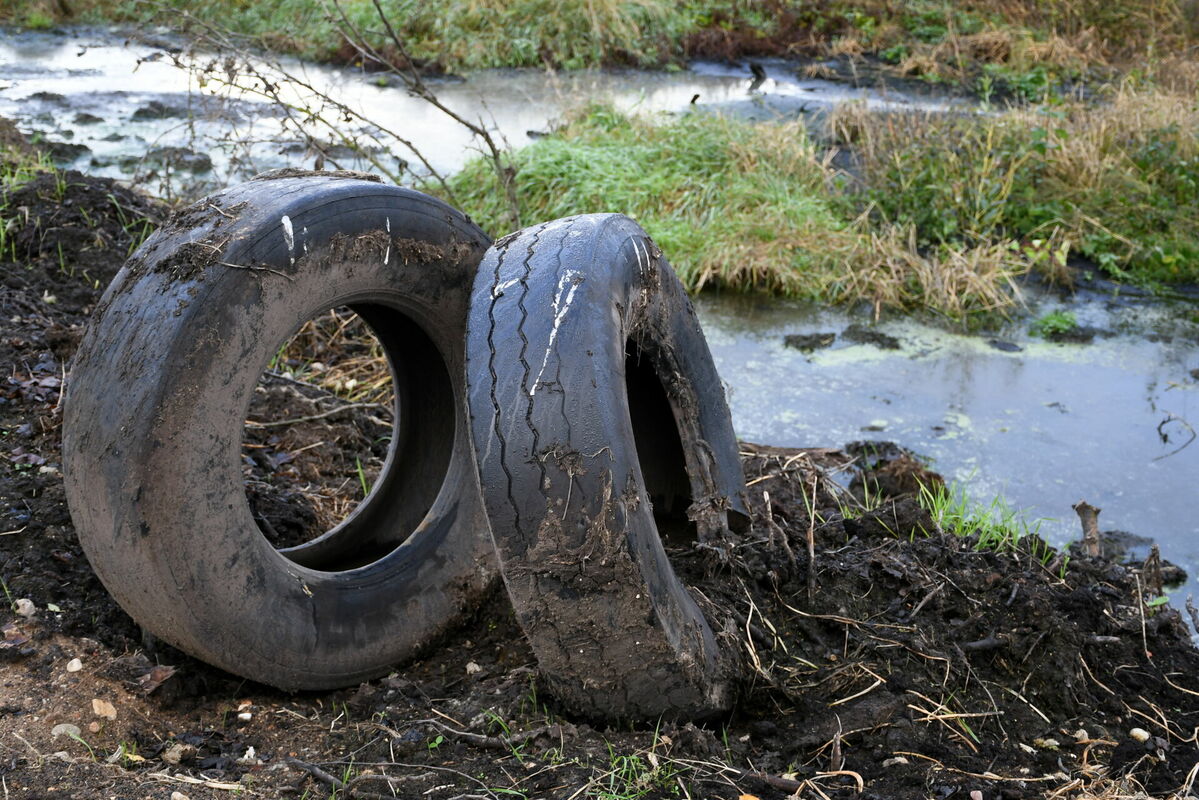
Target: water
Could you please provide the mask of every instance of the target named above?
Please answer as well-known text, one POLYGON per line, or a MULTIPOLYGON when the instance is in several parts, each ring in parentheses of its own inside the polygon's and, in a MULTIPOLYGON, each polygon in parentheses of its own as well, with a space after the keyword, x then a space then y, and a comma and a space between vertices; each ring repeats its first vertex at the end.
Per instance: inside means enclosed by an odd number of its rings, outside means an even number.
MULTIPOLYGON (((1042 519, 1040 532, 1058 545, 1080 538, 1080 525, 1071 505, 1083 499, 1102 509, 1101 528, 1127 531, 1157 540, 1165 558, 1185 568, 1192 577, 1174 596, 1199 595, 1199 515, 1196 511, 1199 440, 1175 453, 1199 425, 1199 363, 1199 321, 1195 305, 1118 301, 1095 296, 1069 305, 1081 323, 1112 333, 1089 344, 1054 344, 1029 335, 1025 325, 1010 326, 998 340, 1022 347, 1017 353, 999 350, 985 337, 955 334, 910 318, 885 319, 876 329, 899 340, 899 351, 839 339, 828 349, 806 353, 784 346, 785 334, 843 331, 857 319, 844 311, 742 297, 700 297, 697 303, 711 349, 727 387, 736 430, 742 439, 786 446, 834 446, 856 440, 893 440, 933 460, 934 468, 966 489, 971 498, 987 502, 998 494, 1032 521, 1042 519)), ((1034 300, 1035 315, 1060 307, 1057 300, 1034 300)))
MULTIPOLYGON (((1071 304, 1080 321, 1117 334, 1088 345, 1051 344, 1030 337, 1022 327, 1003 333, 1023 350, 1003 353, 977 337, 956 335, 912 319, 886 319, 879 329, 899 339, 901 351, 839 341, 831 348, 807 354, 783 346, 784 334, 842 330, 854 320, 844 312, 769 300, 704 296, 698 303, 716 360, 729 389, 736 430, 745 439, 781 445, 828 446, 859 439, 892 439, 933 459, 935 467, 983 501, 997 495, 1045 521, 1041 531, 1058 544, 1077 537, 1078 524, 1070 505, 1082 498, 1102 508, 1101 527, 1127 530, 1157 539, 1166 558, 1185 567, 1192 577, 1179 595, 1199 589, 1199 516, 1192 507, 1199 468, 1199 442, 1170 455, 1188 436, 1187 424, 1199 425, 1199 388, 1189 371, 1199 368, 1199 341, 1192 307, 1120 301, 1094 296, 1071 304)), ((213 84, 201 89, 193 75, 174 66, 163 45, 124 41, 109 31, 94 30, 57 34, 0 32, 0 114, 17 120, 19 127, 88 147, 74 164, 95 174, 124 177, 153 168, 136 160, 154 146, 183 146, 211 156, 213 169, 188 176, 201 190, 273 167, 311 164, 275 109, 250 93, 213 84), (151 101, 185 111, 162 119, 133 119, 151 101), (77 123, 81 111, 96 119, 77 123)), ((934 111, 952 107, 944 98, 861 89, 823 80, 801 78, 785 63, 767 62, 767 79, 751 94, 748 68, 704 63, 676 73, 629 71, 552 75, 534 70, 497 70, 432 84, 445 103, 464 116, 482 120, 512 146, 522 146, 570 108, 588 100, 605 99, 627 110, 682 111, 692 104, 756 118, 806 116, 847 100, 859 100, 876 109, 915 108, 934 111)), ((438 172, 453 173, 475 152, 469 134, 426 103, 354 71, 287 61, 285 67, 413 141, 438 172)), ((1040 298, 1035 314, 1056 307, 1052 298, 1040 298)), ((288 98, 305 103, 304 91, 294 91, 288 98)))
MULTIPOLYGON (((207 179, 213 186, 270 168, 300 165, 305 159, 299 135, 286 127, 278 111, 245 87, 258 84, 242 79, 234 89, 222 83, 223 69, 216 69, 202 88, 195 74, 175 66, 169 50, 153 43, 123 40, 109 31, 95 30, 62 34, 28 33, 0 35, 0 114, 14 119, 24 131, 35 131, 90 148, 74 164, 95 174, 122 177, 149 167, 126 161, 164 144, 183 145, 210 156, 215 167, 207 179), (185 112, 162 119, 138 119, 135 114, 153 101, 185 112), (98 119, 83 125, 75 121, 81 111, 98 119)), ((497 138, 517 148, 551 126, 566 110, 592 100, 606 100, 625 110, 683 111, 697 95, 700 107, 755 117, 793 117, 825 109, 838 102, 857 99, 877 109, 914 108, 934 110, 947 107, 944 99, 852 87, 825 80, 801 78, 790 64, 766 62, 767 80, 751 93, 749 68, 706 63, 671 73, 630 70, 552 74, 538 70, 492 70, 471 75, 467 80, 443 79, 429 81, 439 98, 457 113, 494 131, 497 138)), ((453 173, 478 151, 469 131, 426 102, 411 96, 402 87, 377 85, 378 78, 350 70, 284 59, 282 66, 315 89, 333 96, 383 127, 411 141, 438 173, 453 173)), ((318 107, 313 92, 294 86, 281 93, 298 107, 318 107)), ((416 165, 413 155, 394 143, 391 151, 376 154, 383 167, 393 170, 397 156, 416 165)), ((356 121, 337 125, 337 133, 359 138, 370 130, 356 121)), ((323 140, 334 140, 334 133, 318 124, 306 127, 323 140)), ((372 168, 354 157, 344 157, 342 167, 372 168)), ((273 75, 272 69, 259 62, 255 68, 273 75)))

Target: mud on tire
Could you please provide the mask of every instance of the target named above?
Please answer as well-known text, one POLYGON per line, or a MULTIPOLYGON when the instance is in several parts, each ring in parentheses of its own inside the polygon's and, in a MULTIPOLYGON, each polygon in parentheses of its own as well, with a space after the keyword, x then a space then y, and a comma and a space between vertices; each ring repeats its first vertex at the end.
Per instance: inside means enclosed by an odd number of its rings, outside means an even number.
POLYGON ((708 619, 671 569, 659 533, 695 537, 718 546, 731 520, 743 520, 743 475, 724 393, 690 303, 674 273, 644 231, 626 216, 610 214, 577 216, 526 229, 497 241, 479 266, 468 324, 467 375, 473 439, 492 532, 507 588, 549 688, 567 708, 587 716, 610 719, 708 716, 728 709, 734 700, 736 649, 724 640, 726 619, 708 619))
POLYGON ((64 462, 68 500, 81 543, 102 582, 133 618, 161 639, 230 672, 286 689, 320 689, 352 684, 384 672, 436 638, 475 604, 496 573, 467 435, 462 375, 462 340, 470 285, 489 238, 458 211, 416 192, 338 174, 255 181, 221 192, 177 214, 135 254, 103 297, 74 362, 65 403, 64 462), (257 379, 276 349, 302 324, 328 308, 351 307, 371 327, 389 356, 396 399, 396 425, 385 466, 369 496, 339 525, 312 541, 280 552, 259 533, 244 495, 239 453, 244 420, 257 379))

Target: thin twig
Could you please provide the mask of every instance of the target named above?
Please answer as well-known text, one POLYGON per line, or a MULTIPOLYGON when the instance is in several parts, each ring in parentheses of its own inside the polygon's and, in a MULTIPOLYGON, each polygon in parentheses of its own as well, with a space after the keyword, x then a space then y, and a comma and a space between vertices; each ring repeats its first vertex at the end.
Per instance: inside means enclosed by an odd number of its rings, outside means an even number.
POLYGON ((373 403, 351 403, 320 413, 302 417, 264 422, 249 420, 245 423, 247 427, 260 428, 266 428, 290 425, 320 420, 342 412, 360 408, 377 408, 379 404, 373 403))
POLYGON ((1172 456, 1180 452, 1196 440, 1197 434, 1195 430, 1186 420, 1171 413, 1168 413, 1167 417, 1160 422, 1157 427, 1157 431, 1163 442, 1168 442, 1168 437, 1162 430, 1164 426, 1171 422, 1178 422, 1189 431, 1190 437, 1181 445, 1172 451, 1163 455, 1154 458, 1153 461, 1158 461, 1172 456))
POLYGON ((252 266, 235 264, 221 261, 217 264, 224 267, 244 270, 252 272, 266 272, 274 274, 284 278, 293 282, 294 278, 286 273, 272 268, 261 266, 252 266))
POLYGON ((919 753, 908 751, 894 751, 894 755, 901 756, 911 756, 931 762, 940 769, 975 778, 995 781, 1028 782, 1042 782, 1060 780, 1058 776, 1033 777, 1029 776, 1012 777, 1004 776, 989 772, 983 773, 970 772, 949 766, 935 758, 919 753))
POLYGON ((285 756, 285 761, 289 764, 308 773, 313 777, 340 792, 346 792, 350 797, 361 798, 368 800, 394 800, 394 795, 385 795, 378 793, 359 790, 351 787, 344 782, 313 764, 305 762, 291 756, 285 756))

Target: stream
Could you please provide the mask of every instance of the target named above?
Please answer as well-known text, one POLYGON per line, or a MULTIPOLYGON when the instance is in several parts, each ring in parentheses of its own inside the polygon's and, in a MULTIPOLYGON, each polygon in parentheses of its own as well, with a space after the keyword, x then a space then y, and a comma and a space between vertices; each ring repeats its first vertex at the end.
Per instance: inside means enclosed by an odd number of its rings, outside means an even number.
MULTIPOLYGON (((871 320, 864 314, 750 296, 704 294, 696 301, 716 362, 726 383, 736 429, 743 439, 787 446, 834 446, 860 439, 893 440, 931 459, 935 468, 984 503, 998 495, 1040 524, 1040 532, 1057 545, 1079 537, 1071 504, 1083 499, 1103 509, 1101 528, 1123 530, 1157 541, 1164 557, 1187 570, 1190 579, 1173 593, 1176 604, 1199 592, 1199 516, 1192 507, 1199 470, 1199 442, 1186 445, 1199 418, 1199 304, 1138 297, 1098 282, 1068 299, 1034 288, 1027 290, 1030 316, 1067 309, 1096 334, 1090 343, 1053 343, 1030 334, 1027 319, 982 336, 959 334, 913 317, 887 316, 870 330, 895 340, 860 341, 853 333, 871 320), (835 333, 831 346, 806 352, 786 345, 786 335, 835 333)), ((60 144, 59 161, 92 174, 138 180, 168 196, 206 191, 275 167, 311 164, 311 155, 274 109, 246 92, 200 88, 195 77, 171 64, 167 33, 162 42, 126 41, 113 30, 85 29, 59 33, 0 33, 0 115, 14 119, 22 131, 60 144)), ((900 108, 942 111, 960 103, 934 94, 877 90, 798 75, 793 65, 766 61, 767 78, 751 94, 748 68, 703 62, 677 72, 603 71, 553 75, 535 70, 497 70, 430 82, 442 100, 464 116, 483 120, 513 147, 521 147, 582 101, 605 99, 624 109, 682 111, 693 105, 759 119, 813 114, 842 101, 859 100, 880 111, 900 108)), ((289 61, 286 68, 412 140, 437 172, 452 173, 476 152, 467 132, 424 102, 355 71, 289 61)), ((365 165, 347 156, 339 166, 358 169, 365 165)))

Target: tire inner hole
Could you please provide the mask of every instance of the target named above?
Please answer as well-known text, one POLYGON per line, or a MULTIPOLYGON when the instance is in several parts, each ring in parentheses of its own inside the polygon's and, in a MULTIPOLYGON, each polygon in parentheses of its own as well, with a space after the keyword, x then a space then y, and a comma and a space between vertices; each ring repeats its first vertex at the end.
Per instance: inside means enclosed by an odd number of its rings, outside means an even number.
POLYGON ((654 367, 650 355, 629 342, 626 347, 625 379, 634 438, 638 459, 660 537, 666 546, 685 546, 697 540, 697 526, 687 518, 687 510, 692 502, 692 490, 677 422, 666 391, 654 367))
POLYGON ((339 571, 364 566, 390 553, 416 531, 433 506, 444 484, 454 446, 457 407, 448 370, 437 346, 412 318, 388 305, 364 302, 329 309, 311 318, 275 350, 254 389, 243 430, 240 464, 249 512, 264 538, 295 563, 318 570, 339 571))

